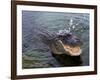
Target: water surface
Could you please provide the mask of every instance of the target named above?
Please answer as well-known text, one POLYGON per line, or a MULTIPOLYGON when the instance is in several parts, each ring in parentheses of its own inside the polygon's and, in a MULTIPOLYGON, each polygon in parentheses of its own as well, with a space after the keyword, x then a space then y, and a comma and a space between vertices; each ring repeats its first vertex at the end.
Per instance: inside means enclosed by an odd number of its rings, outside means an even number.
MULTIPOLYGON (((22 68, 41 68, 58 67, 63 67, 63 64, 59 63, 52 55, 50 50, 48 46, 41 41, 41 36, 39 34, 44 30, 48 31, 48 35, 50 32, 50 34, 59 32, 61 30, 67 30, 79 37, 83 42, 84 43, 82 47, 83 52, 82 53, 81 57, 83 62, 81 66, 85 66, 89 65, 89 14, 85 13, 70 13, 54 12, 50 12, 28 11, 22 11, 22 68)), ((67 59, 66 63, 71 61, 69 61, 67 59)))

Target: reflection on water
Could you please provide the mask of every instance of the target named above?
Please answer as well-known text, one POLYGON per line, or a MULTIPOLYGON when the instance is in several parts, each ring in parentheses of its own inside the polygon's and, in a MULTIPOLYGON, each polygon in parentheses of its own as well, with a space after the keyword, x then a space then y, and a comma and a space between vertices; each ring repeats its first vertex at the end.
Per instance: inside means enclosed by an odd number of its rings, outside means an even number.
POLYGON ((58 54, 52 54, 53 58, 54 56, 56 60, 59 61, 60 64, 62 64, 62 66, 71 66, 69 67, 74 66, 81 66, 83 62, 81 56, 71 56, 64 54, 56 55, 58 54))
POLYGON ((22 14, 22 52, 23 50, 22 59, 22 67, 25 68, 37 68, 56 67, 71 66, 69 65, 76 66, 73 64, 78 64, 79 67, 81 63, 82 67, 83 66, 89 65, 89 14, 81 13, 63 13, 51 12, 47 12, 29 11, 23 11, 22 14), (70 32, 74 34, 80 38, 83 42, 82 51, 83 49, 82 55, 75 58, 69 56, 61 55, 62 56, 62 60, 61 58, 59 62, 58 56, 54 57, 56 55, 52 55, 52 54, 48 46, 45 44, 43 42, 45 38, 42 38, 41 40, 42 35, 45 35, 47 39, 52 39, 56 37, 56 34, 58 34, 62 33, 62 31, 67 33, 70 32), (72 62, 75 61, 76 63, 72 62), (63 65, 66 64, 68 65, 63 65))

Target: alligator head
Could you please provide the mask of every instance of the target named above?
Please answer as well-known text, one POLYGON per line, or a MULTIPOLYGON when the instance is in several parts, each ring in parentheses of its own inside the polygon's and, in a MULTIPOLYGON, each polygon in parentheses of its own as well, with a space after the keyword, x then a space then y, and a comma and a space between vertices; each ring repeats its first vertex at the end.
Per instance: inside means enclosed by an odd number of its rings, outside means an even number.
POLYGON ((55 40, 54 40, 50 46, 51 51, 55 54, 66 54, 72 56, 78 56, 82 53, 81 44, 82 46, 82 41, 76 36, 71 33, 67 33, 65 34, 61 35, 63 34, 60 35, 60 33, 55 40))

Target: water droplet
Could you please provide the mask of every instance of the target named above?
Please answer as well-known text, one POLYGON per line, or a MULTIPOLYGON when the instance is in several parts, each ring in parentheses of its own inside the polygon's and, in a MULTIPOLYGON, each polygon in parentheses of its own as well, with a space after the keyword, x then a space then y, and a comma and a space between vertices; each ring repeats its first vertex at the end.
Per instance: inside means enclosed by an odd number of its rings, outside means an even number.
POLYGON ((72 28, 75 29, 75 25, 73 25, 72 28))
POLYGON ((71 18, 69 23, 70 27, 73 25, 73 19, 71 18))

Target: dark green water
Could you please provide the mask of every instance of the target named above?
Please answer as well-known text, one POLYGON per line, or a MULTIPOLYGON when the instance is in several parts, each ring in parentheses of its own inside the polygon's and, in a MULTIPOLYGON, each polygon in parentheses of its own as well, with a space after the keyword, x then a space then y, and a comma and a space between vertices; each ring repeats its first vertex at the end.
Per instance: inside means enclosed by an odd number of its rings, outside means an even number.
MULTIPOLYGON (((42 33, 41 29, 49 31, 51 33, 56 33, 60 30, 62 30, 66 29, 77 36, 83 41, 82 52, 81 58, 83 62, 81 66, 85 66, 89 65, 89 14, 81 13, 66 13, 44 12, 28 11, 23 11, 22 14, 22 45, 23 46, 22 49, 23 52, 22 57, 22 67, 25 68, 41 68, 58 67, 63 67, 63 64, 59 63, 51 54, 51 52, 48 46, 43 43, 40 38, 40 37, 42 37, 37 34, 42 33), (39 29, 41 30, 38 30, 39 29)), ((66 61, 66 63, 71 61, 69 60, 70 61, 66 61)))

